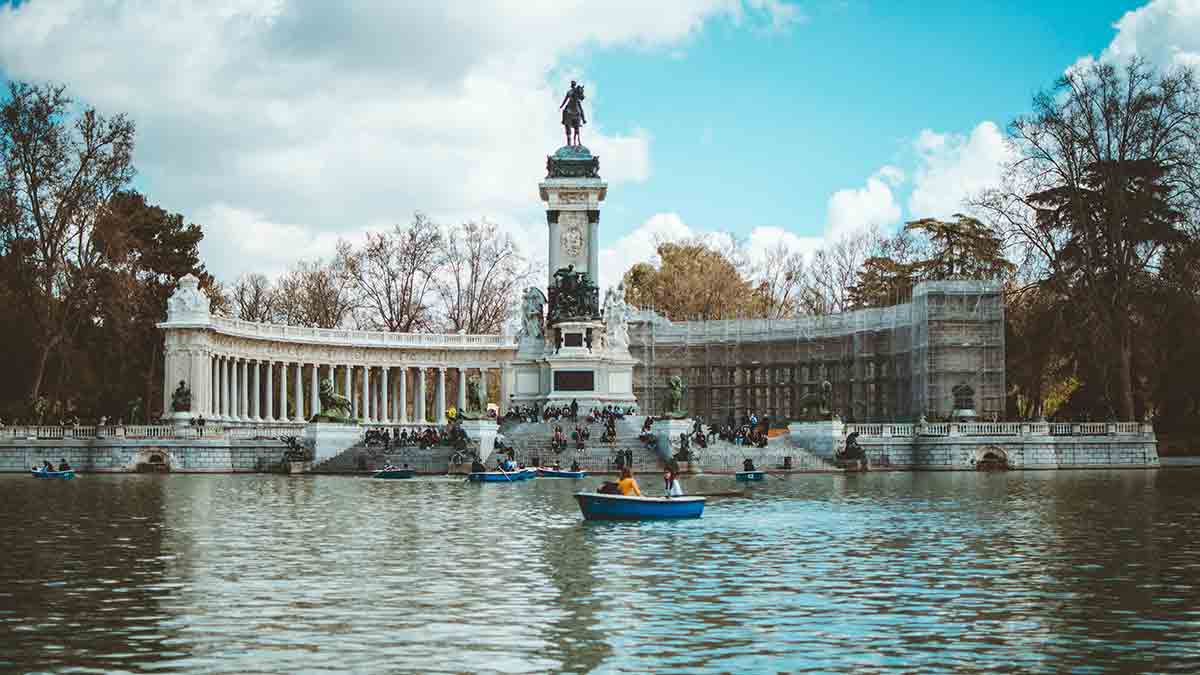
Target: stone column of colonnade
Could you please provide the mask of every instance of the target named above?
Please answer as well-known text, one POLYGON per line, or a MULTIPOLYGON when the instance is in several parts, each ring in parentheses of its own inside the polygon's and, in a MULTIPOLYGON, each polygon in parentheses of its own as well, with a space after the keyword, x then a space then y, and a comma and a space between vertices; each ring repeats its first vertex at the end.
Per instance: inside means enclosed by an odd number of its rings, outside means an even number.
MULTIPOLYGON (((446 423, 449 404, 454 404, 459 410, 466 408, 469 371, 476 370, 484 381, 486 394, 489 368, 481 366, 422 365, 410 367, 326 364, 298 361, 280 361, 215 354, 209 354, 211 384, 205 398, 208 415, 213 421, 241 423, 300 423, 321 412, 320 387, 323 366, 328 369, 326 377, 352 401, 352 416, 367 422, 381 424, 446 423), (457 380, 448 382, 448 369, 457 369, 457 380), (308 388, 303 385, 306 374, 309 378, 308 388), (452 397, 449 386, 457 386, 452 397), (289 401, 294 409, 289 413, 289 401)), ((507 389, 508 370, 502 365, 499 372, 501 404, 507 389)))

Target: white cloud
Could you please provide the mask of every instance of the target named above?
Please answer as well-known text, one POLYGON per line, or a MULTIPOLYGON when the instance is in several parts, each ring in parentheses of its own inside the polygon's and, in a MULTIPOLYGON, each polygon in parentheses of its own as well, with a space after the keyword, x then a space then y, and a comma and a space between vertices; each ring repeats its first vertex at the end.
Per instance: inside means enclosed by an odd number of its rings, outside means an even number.
POLYGON ((913 188, 908 201, 908 212, 912 218, 936 217, 943 218, 964 210, 964 201, 985 189, 999 184, 1004 164, 1011 159, 1011 151, 1002 132, 996 124, 990 121, 983 121, 966 136, 949 133, 938 133, 928 129, 921 131, 913 143, 918 159, 918 166, 913 177, 913 188))
POLYGON ((407 220, 415 209, 447 222, 451 214, 515 224, 539 207, 533 183, 543 172, 544 155, 562 143, 556 105, 572 74, 587 85, 592 120, 582 137, 602 158, 609 183, 646 180, 651 172, 649 131, 612 129, 591 109, 604 103, 604 88, 571 69, 571 59, 588 47, 678 50, 713 18, 780 27, 800 19, 792 6, 771 0, 703 0, 658 4, 649 12, 639 0, 596 2, 351 3, 231 0, 213 3, 120 3, 66 0, 0 7, 0 69, 11 78, 65 83, 73 95, 105 112, 127 112, 138 125, 137 165, 151 200, 202 224, 208 233, 201 250, 211 270, 226 279, 259 266, 258 255, 282 259, 276 237, 283 233, 303 250, 329 254, 336 237, 407 220))
POLYGON ((903 172, 893 166, 885 166, 868 178, 864 187, 839 190, 830 197, 827 205, 826 234, 828 238, 835 240, 855 231, 872 226, 885 226, 897 223, 901 216, 901 208, 892 189, 903 179, 903 172))
POLYGON ((600 269, 598 284, 602 290, 619 283, 630 267, 641 262, 657 262, 656 249, 659 241, 685 239, 695 236, 696 232, 683 222, 682 218, 676 213, 660 213, 652 216, 641 225, 617 240, 612 246, 601 248, 598 256, 600 269))
POLYGON ((824 237, 800 236, 777 226, 760 226, 754 228, 746 240, 747 250, 752 264, 757 266, 763 263, 767 252, 782 244, 790 251, 794 253, 800 253, 808 259, 825 241, 824 237))
POLYGON ((1200 66, 1200 3, 1196 0, 1156 0, 1126 13, 1114 25, 1118 33, 1101 55, 1102 60, 1123 61, 1134 55, 1141 56, 1163 66, 1173 65, 1200 66))
MULTIPOLYGON (((634 230, 619 239, 610 247, 602 248, 599 254, 600 277, 599 286, 603 289, 616 285, 633 265, 643 262, 659 264, 656 249, 659 242, 702 237, 721 250, 733 243, 730 233, 696 229, 686 224, 678 213, 656 213, 634 230)), ((803 237, 777 226, 758 226, 753 228, 742 244, 752 266, 761 265, 767 252, 782 243, 791 251, 810 256, 825 240, 821 237, 803 237)))

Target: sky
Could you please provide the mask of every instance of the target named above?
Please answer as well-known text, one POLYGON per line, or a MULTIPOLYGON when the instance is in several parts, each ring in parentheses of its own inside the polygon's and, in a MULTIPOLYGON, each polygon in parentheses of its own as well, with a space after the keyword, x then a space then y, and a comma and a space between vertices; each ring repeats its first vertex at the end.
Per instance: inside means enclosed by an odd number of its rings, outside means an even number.
POLYGON ((1200 65, 1200 0, 1117 1, 871 2, 860 0, 643 0, 406 3, 215 0, 203 3, 34 0, 15 4, 0 2, 0 79, 63 82, 76 99, 105 113, 125 112, 137 123, 136 186, 153 202, 205 227, 201 253, 209 270, 227 282, 248 271, 277 275, 300 258, 329 257, 340 237, 353 242, 424 212, 443 224, 483 219, 512 234, 530 257, 544 262, 548 232, 537 189, 547 155, 564 143, 557 106, 571 78, 581 80, 588 93, 583 141, 597 156, 610 189, 601 216, 601 287, 613 285, 632 263, 652 259, 656 238, 730 231, 759 253, 780 242, 804 252, 867 225, 893 229, 914 218, 949 216, 962 209, 963 200, 996 182, 1009 152, 1003 139, 1008 123, 1028 109, 1033 96, 1076 63, 1140 55, 1162 65, 1200 65))

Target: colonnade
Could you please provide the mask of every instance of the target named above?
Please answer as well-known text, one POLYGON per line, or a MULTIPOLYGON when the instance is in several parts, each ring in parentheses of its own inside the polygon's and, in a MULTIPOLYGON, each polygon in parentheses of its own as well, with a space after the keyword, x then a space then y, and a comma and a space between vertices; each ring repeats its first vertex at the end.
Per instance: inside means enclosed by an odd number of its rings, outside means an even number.
POLYGON ((447 419, 447 370, 455 370, 457 377, 457 395, 455 405, 460 409, 465 408, 468 373, 476 370, 486 383, 490 372, 498 370, 501 401, 507 388, 507 368, 440 366, 375 366, 268 360, 214 354, 211 358, 211 399, 208 403, 212 418, 219 421, 254 423, 264 422, 301 423, 321 412, 319 382, 332 380, 335 391, 351 401, 351 416, 366 423, 389 424, 444 424, 447 419), (427 411, 427 402, 431 397, 432 409, 427 411))

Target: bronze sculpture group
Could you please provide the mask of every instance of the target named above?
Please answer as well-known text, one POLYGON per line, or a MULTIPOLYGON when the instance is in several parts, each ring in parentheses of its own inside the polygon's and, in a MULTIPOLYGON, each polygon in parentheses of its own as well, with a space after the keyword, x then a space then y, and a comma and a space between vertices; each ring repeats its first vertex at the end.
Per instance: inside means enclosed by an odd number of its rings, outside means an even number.
POLYGON ((561 268, 554 273, 554 281, 549 290, 549 302, 548 321, 553 322, 575 319, 599 319, 600 314, 598 288, 586 272, 575 272, 573 264, 565 268, 561 268))

